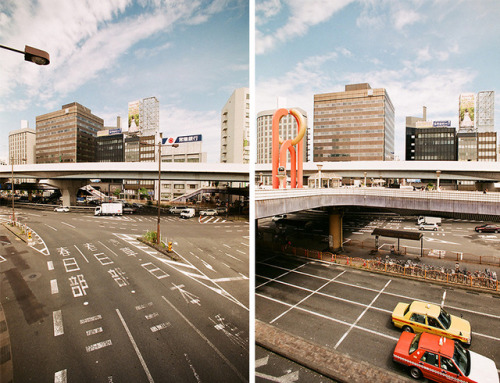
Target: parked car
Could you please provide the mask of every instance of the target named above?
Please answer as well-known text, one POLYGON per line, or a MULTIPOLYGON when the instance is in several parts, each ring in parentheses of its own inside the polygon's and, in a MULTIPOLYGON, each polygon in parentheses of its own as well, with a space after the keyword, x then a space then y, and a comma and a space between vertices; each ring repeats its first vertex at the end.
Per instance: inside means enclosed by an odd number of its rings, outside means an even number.
POLYGON ((169 209, 169 213, 174 214, 179 214, 184 210, 188 208, 185 206, 174 206, 169 209))
POLYGON ((123 210, 123 214, 133 214, 138 210, 132 205, 128 204, 124 204, 123 207, 122 212, 123 210))
POLYGON ((279 221, 280 220, 288 218, 286 214, 280 214, 282 215, 277 215, 272 217, 272 221, 275 222, 279 221))
POLYGON ((436 231, 438 230, 438 225, 435 223, 421 223, 419 226, 419 230, 423 230, 436 231))
POLYGON ((214 210, 216 210, 218 214, 226 214, 228 211, 227 207, 218 207, 214 210))
POLYGON ((59 206, 55 208, 54 211, 59 212, 69 212, 70 210, 68 206, 59 206))
POLYGON ((464 349, 459 343, 449 339, 432 334, 427 333, 415 334, 403 332, 400 337, 393 353, 393 360, 398 363, 408 366, 410 374, 414 379, 419 379, 423 376, 426 378, 436 382, 469 382, 479 383, 484 382, 499 383, 499 378, 495 363, 493 360, 469 350, 464 349))
POLYGON ((401 302, 397 304, 392 314, 392 321, 395 326, 409 332, 427 332, 446 337, 451 339, 455 339, 461 342, 465 345, 470 345, 471 341, 471 327, 469 321, 447 313, 443 308, 435 304, 418 301, 414 301, 410 304, 401 302))
POLYGON ((214 216, 218 214, 216 210, 214 209, 208 209, 200 211, 200 216, 214 216))
POLYGON ((475 231, 481 233, 483 232, 488 233, 499 233, 500 231, 500 227, 499 225, 491 224, 482 224, 484 225, 477 226, 475 227, 475 231))

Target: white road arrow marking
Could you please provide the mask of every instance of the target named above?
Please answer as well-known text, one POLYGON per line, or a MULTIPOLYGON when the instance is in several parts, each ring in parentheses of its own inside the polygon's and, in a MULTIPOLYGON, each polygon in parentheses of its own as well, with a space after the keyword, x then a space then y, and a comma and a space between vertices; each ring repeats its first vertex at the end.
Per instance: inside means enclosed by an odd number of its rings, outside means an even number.
POLYGON ((255 368, 258 368, 264 366, 268 364, 269 356, 269 355, 263 358, 257 359, 255 362, 255 368))
POLYGON ((299 373, 300 372, 297 371, 284 375, 280 377, 276 377, 265 374, 259 373, 260 372, 255 372, 255 376, 274 382, 284 383, 295 382, 299 380, 299 373))
POLYGON ((211 265, 206 262, 203 260, 201 260, 205 267, 211 270, 211 271, 215 271, 216 272, 211 265))

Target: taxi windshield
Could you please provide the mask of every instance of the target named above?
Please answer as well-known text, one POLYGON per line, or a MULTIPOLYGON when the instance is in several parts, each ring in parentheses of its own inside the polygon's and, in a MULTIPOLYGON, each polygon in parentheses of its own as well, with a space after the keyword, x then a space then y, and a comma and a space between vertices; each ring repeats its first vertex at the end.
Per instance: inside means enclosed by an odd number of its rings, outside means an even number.
POLYGON ((419 342, 421 335, 421 333, 418 333, 414 338, 411 343, 409 350, 409 351, 410 356, 413 352, 417 350, 419 342))
POLYGON ((470 372, 470 355, 468 351, 469 350, 464 349, 458 342, 455 342, 455 348, 453 358, 456 364, 465 376, 468 376, 470 372))
POLYGON ((442 325, 443 325, 445 329, 449 329, 449 328, 451 325, 451 318, 449 314, 443 309, 442 308, 440 314, 438 318, 442 325))

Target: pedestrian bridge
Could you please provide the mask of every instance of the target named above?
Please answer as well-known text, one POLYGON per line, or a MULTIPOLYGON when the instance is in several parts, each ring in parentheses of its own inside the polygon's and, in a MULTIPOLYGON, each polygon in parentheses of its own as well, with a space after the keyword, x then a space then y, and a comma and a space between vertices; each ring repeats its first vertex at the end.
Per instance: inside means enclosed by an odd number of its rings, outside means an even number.
POLYGON ((334 210, 350 206, 377 208, 382 210, 399 211, 409 214, 432 215, 447 217, 475 217, 485 219, 500 218, 500 193, 492 193, 457 191, 414 191, 410 190, 362 187, 340 187, 342 188, 319 189, 261 189, 255 190, 255 219, 315 208, 330 208, 334 210))

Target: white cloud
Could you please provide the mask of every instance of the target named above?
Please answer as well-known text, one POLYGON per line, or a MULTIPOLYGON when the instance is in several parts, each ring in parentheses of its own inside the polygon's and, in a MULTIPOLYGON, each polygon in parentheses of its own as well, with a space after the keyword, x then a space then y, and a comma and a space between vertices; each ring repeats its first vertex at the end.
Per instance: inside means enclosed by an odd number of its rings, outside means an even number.
MULTIPOLYGON (((135 44, 159 32, 168 32, 177 24, 186 23, 204 12, 199 1, 148 3, 146 10, 138 16, 121 17, 120 21, 116 22, 116 16, 125 12, 132 0, 84 1, 77 0, 71 1, 44 0, 39 2, 34 0, 30 2, 15 2, 8 13, 0 7, 0 20, 9 27, 0 31, 0 37, 14 46, 23 48, 27 44, 48 51, 51 57, 50 66, 40 67, 23 63, 22 55, 7 52, 0 55, 0 82, 2 86, 0 90, 0 111, 13 108, 8 96, 18 89, 25 94, 21 97, 38 104, 48 105, 59 104, 58 99, 75 90, 105 70, 120 65, 120 60, 125 60, 130 49, 135 44)), ((206 12, 209 16, 222 8, 226 0, 219 0, 206 7, 206 12)), ((170 45, 164 42, 158 49, 168 49, 170 45)))
MULTIPOLYGON (((336 13, 355 0, 339 0, 335 1, 327 0, 308 1, 298 0, 284 0, 288 7, 289 16, 284 26, 281 27, 274 31, 267 34, 260 30, 256 29, 256 54, 262 54, 274 48, 276 44, 287 42, 298 36, 306 34, 310 27, 326 21, 335 13, 336 13)), ((256 16, 257 25, 263 26, 266 22, 266 18, 269 18, 274 13, 269 11, 256 16)))
POLYGON ((397 30, 402 30, 405 26, 413 24, 421 20, 422 16, 419 13, 412 9, 398 9, 394 11, 392 16, 394 25, 397 30))

